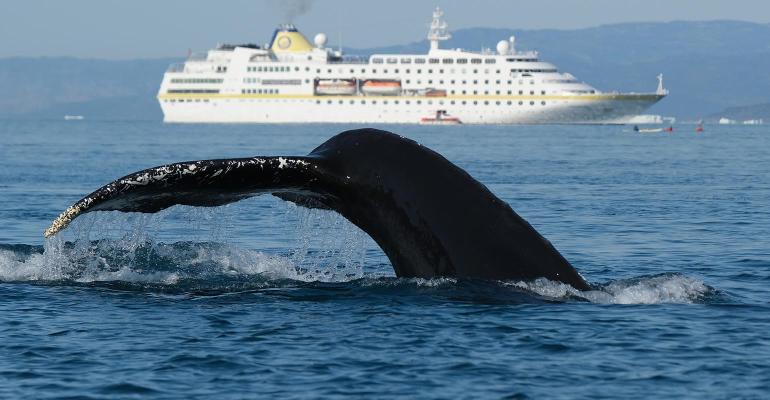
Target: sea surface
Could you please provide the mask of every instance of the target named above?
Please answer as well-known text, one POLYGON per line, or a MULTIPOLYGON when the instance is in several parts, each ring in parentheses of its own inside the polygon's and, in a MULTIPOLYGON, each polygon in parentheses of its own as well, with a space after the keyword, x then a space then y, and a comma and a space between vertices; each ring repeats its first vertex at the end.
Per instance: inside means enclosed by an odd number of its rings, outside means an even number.
POLYGON ((450 279, 398 279, 384 254, 368 236, 335 213, 298 208, 268 195, 217 208, 174 207, 155 215, 102 212, 86 214, 58 236, 45 242, 41 233, 63 209, 100 186, 136 170, 176 161, 258 155, 303 155, 348 125, 182 125, 129 121, 4 121, 0 121, 0 398, 363 398, 698 398, 770 398, 770 126, 710 126, 700 135, 689 125, 676 125, 674 133, 638 134, 617 126, 385 126, 442 153, 492 190, 552 242, 595 288, 585 293, 554 282, 473 282, 450 279))

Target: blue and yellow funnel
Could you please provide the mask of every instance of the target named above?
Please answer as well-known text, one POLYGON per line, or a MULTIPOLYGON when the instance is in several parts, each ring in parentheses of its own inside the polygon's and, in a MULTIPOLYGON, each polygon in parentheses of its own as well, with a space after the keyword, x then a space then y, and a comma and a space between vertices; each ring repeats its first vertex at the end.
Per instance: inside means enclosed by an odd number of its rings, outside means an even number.
POLYGON ((312 51, 313 47, 307 39, 298 31, 294 25, 290 24, 282 24, 275 31, 270 43, 270 48, 274 53, 297 52, 308 52, 312 51))

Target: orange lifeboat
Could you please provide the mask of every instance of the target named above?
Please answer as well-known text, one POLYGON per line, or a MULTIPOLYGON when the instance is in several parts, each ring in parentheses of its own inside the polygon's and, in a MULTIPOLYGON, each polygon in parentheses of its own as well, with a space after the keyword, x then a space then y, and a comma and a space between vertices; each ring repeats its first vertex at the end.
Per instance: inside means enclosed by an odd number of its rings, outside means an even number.
POLYGON ((362 83, 361 90, 362 92, 368 95, 397 95, 401 93, 401 82, 397 80, 367 80, 362 83))

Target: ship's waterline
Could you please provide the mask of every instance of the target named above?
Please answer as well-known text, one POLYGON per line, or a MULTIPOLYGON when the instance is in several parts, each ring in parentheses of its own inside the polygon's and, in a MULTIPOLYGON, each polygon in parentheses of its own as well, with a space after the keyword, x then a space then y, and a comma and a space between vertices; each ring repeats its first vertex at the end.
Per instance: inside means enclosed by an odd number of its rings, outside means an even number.
POLYGON ((450 38, 441 11, 436 9, 428 36, 432 46, 426 55, 381 54, 362 59, 344 57, 341 52, 326 48, 326 35, 316 34, 314 47, 293 25, 283 25, 276 30, 270 43, 263 47, 255 45, 222 45, 206 53, 205 57, 191 56, 184 64, 172 66, 165 74, 158 96, 165 122, 216 123, 418 123, 427 116, 446 115, 463 123, 484 124, 547 123, 623 123, 643 112, 667 95, 660 75, 658 89, 653 93, 604 93, 566 73, 559 72, 554 65, 540 60, 536 52, 517 52, 514 37, 498 43, 496 51, 471 52, 458 49, 439 49, 439 41, 450 38))

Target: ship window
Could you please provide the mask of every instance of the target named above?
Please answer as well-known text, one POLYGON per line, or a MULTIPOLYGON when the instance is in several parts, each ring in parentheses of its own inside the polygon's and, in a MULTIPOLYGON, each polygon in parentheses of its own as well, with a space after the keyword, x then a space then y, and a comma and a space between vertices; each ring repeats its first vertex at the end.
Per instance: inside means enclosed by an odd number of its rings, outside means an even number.
POLYGON ((523 101, 519 101, 518 104, 519 105, 523 105, 523 101))
POLYGON ((471 58, 471 63, 474 64, 481 64, 482 62, 482 60, 478 58, 473 58, 472 60, 471 58))
POLYGON ((544 95, 546 94, 546 91, 541 91, 541 94, 544 95))
POLYGON ((521 95, 523 95, 523 91, 521 90, 519 90, 518 94, 521 95))
POLYGON ((372 103, 373 104, 377 104, 377 101, 376 100, 372 100, 371 104, 372 103))
POLYGON ((479 102, 474 100, 473 103, 475 105, 479 104, 477 103, 479 102))
POLYGON ((440 79, 439 84, 443 84, 442 85, 445 83, 443 82, 445 81, 441 80, 440 79))
POLYGON ((421 104, 421 100, 417 100, 416 103, 416 104, 420 105, 421 104))
POLYGON ((496 80, 496 84, 500 84, 502 82, 500 80, 496 80))
POLYGON ((310 71, 310 68, 309 67, 305 67, 305 71, 308 72, 310 71))
POLYGON ((475 95, 478 93, 477 90, 474 90, 473 93, 475 95))
POLYGON ((430 64, 437 64, 439 63, 439 59, 435 58, 430 58, 429 61, 430 64))
POLYGON ((421 80, 418 79, 416 82, 417 84, 421 84, 421 80))
POLYGON ((327 69, 327 73, 332 73, 332 70, 331 69, 327 69))
POLYGON ((320 73, 321 70, 320 69, 316 69, 316 72, 319 73, 320 73))
POLYGON ((536 93, 534 91, 530 91, 530 95, 534 95, 536 93))
POLYGON ((453 64, 454 62, 454 60, 450 58, 446 58, 442 60, 442 63, 445 64, 453 64))
POLYGON ((394 104, 399 104, 399 102, 400 101, 396 100, 395 99, 394 104))
POLYGON ((344 103, 343 100, 339 100, 338 102, 339 104, 343 104, 344 103))
POLYGON ((405 84, 409 84, 410 82, 410 81, 408 78, 405 82, 407 83, 405 84))
POLYGON ((473 80, 473 84, 478 84, 478 81, 477 80, 473 80))
POLYGON ((299 67, 295 67, 295 71, 299 71, 301 69, 299 67))
POLYGON ((441 68, 439 71, 440 74, 443 74, 444 72, 443 68, 442 70, 441 68))
POLYGON ((350 104, 354 104, 356 102, 354 100, 350 100, 349 102, 350 104))
POLYGON ((462 93, 464 96, 466 94, 466 90, 463 90, 462 93))
POLYGON ((467 102, 464 100, 462 101, 462 105, 466 105, 467 102))
POLYGON ((366 72, 365 68, 362 68, 361 71, 361 73, 365 73, 366 72))
POLYGON ((409 102, 411 101, 407 100, 404 102, 408 105, 411 103, 409 102))
POLYGON ((316 100, 316 104, 320 104, 322 102, 320 100, 316 100))
POLYGON ((432 69, 428 69, 428 73, 431 74, 433 73, 433 70, 432 69))
POLYGON ((487 95, 488 93, 487 89, 486 91, 485 89, 484 94, 487 95))
POLYGON ((546 104, 546 102, 545 101, 541 101, 541 105, 545 106, 546 104))
POLYGON ((387 102, 389 101, 385 100, 384 99, 383 104, 387 105, 389 103, 387 102))
POLYGON ((477 68, 476 70, 475 68, 473 71, 474 74, 477 74, 478 72, 477 68))
POLYGON ((410 69, 406 69, 405 71, 408 75, 410 73, 410 69))
POLYGON ((496 74, 500 74, 502 72, 500 70, 496 70, 496 74))
POLYGON ((402 64, 409 64, 411 63, 411 59, 409 58, 401 58, 400 61, 402 64))
POLYGON ((530 105, 534 105, 536 103, 534 101, 530 101, 530 105))
POLYGON ((432 80, 428 80, 428 84, 432 84, 434 82, 432 80))
POLYGON ((416 72, 416 73, 420 74, 418 73, 421 73, 421 69, 417 69, 416 72))
POLYGON ((462 83, 464 85, 468 82, 465 80, 463 80, 462 83))
POLYGON ((508 95, 511 95, 512 93, 511 89, 510 91, 509 89, 507 92, 508 95))
POLYGON ((451 84, 455 84, 455 80, 451 80, 450 82, 451 84))
POLYGON ((389 70, 385 69, 384 68, 383 73, 387 74, 389 72, 387 71, 389 70))
POLYGON ((398 74, 396 73, 399 73, 399 69, 395 69, 394 72, 394 73, 398 74))
POLYGON ((388 64, 396 64, 397 62, 397 58, 388 58, 387 61, 388 64))
POLYGON ((467 64, 467 59, 463 58, 459 58, 461 59, 457 59, 457 64, 467 64))
POLYGON ((455 105, 455 101, 453 100, 451 100, 450 103, 450 105, 455 105))
POLYGON ((495 64, 496 62, 496 60, 492 58, 488 58, 484 60, 484 63, 487 64, 495 64))
POLYGON ((498 91, 497 89, 496 94, 499 95, 500 93, 499 89, 498 91))
POLYGON ((432 100, 428 100, 427 103, 428 105, 432 105, 433 103, 433 101, 432 100))
POLYGON ((507 101, 507 105, 512 105, 512 102, 511 101, 507 101))
POLYGON ((352 74, 354 73, 354 69, 351 68, 350 71, 351 75, 352 74))
POLYGON ((454 95, 455 94, 455 90, 451 90, 450 93, 450 94, 454 95))
POLYGON ((377 73, 377 69, 372 69, 372 73, 375 74, 377 73))
POLYGON ((500 101, 496 101, 496 105, 500 105, 502 103, 500 101))
POLYGON ((415 64, 424 64, 426 62, 424 58, 415 58, 414 60, 415 64))
POLYGON ((372 63, 377 64, 381 64, 383 63, 383 59, 381 58, 373 58, 372 61, 372 63))
POLYGON ((485 80, 484 82, 485 84, 489 84, 489 80, 485 80))
POLYGON ((509 79, 507 82, 508 85, 511 85, 512 83, 511 79, 510 81, 509 79))
POLYGON ((327 100, 327 104, 331 104, 333 102, 331 100, 327 100))
POLYGON ((361 100, 360 104, 361 103, 362 104, 366 104, 366 101, 365 100, 361 100))

